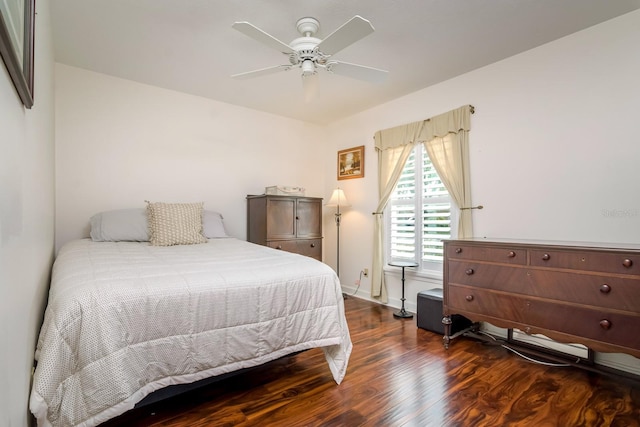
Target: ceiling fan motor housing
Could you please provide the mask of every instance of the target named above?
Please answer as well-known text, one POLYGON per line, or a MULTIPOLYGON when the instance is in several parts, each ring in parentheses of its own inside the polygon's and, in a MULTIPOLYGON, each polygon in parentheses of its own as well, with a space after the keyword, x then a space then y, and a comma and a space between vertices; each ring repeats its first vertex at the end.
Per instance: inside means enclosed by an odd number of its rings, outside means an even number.
POLYGON ((305 61, 312 61, 313 64, 318 64, 322 65, 326 63, 327 56, 323 55, 316 49, 321 40, 313 37, 301 37, 294 40, 290 43, 291 48, 296 51, 288 56, 292 65, 296 65, 302 62, 304 64, 305 61))

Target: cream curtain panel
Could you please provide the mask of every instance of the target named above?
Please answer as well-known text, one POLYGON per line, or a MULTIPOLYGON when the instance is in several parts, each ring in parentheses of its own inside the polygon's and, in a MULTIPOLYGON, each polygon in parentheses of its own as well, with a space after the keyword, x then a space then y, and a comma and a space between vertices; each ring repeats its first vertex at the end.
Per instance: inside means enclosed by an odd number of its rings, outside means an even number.
MULTIPOLYGON (((468 150, 468 135, 472 106, 465 106, 433 118, 379 131, 374 136, 376 150, 378 154, 378 180, 379 202, 375 213, 374 230, 374 246, 371 289, 371 297, 380 299, 384 303, 388 303, 388 295, 384 278, 384 222, 382 213, 397 183, 406 162, 416 143, 423 143, 437 171, 458 207, 470 206, 470 197, 468 150)), ((460 215, 459 236, 466 237, 472 234, 470 210, 462 210, 460 215)))

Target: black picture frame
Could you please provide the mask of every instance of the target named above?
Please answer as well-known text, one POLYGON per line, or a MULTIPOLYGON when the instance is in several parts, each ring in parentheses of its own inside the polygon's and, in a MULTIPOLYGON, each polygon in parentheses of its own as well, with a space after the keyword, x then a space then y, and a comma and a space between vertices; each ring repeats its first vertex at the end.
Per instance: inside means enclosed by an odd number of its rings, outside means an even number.
POLYGON ((4 16, 4 12, 0 11, 0 55, 10 76, 18 94, 25 108, 30 109, 34 103, 34 46, 35 14, 35 0, 23 0, 24 14, 23 34, 17 36, 22 36, 22 40, 16 40, 16 37, 11 35, 7 22, 11 22, 10 17, 4 16), (15 48, 16 43, 23 46, 23 51, 22 58, 20 58, 15 48))

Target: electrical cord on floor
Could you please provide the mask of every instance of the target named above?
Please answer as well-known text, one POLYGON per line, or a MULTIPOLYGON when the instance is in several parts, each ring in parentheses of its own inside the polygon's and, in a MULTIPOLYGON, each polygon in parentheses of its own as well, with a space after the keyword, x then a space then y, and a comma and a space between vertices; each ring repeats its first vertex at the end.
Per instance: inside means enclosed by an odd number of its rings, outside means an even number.
MULTIPOLYGON (((542 365, 546 366, 555 367, 568 367, 573 366, 570 364, 554 363, 538 360, 528 356, 512 348, 505 344, 502 344, 492 335, 482 331, 477 331, 476 333, 486 336, 490 338, 503 348, 514 353, 515 354, 531 362, 542 365)), ((578 358, 575 363, 579 363, 580 359, 578 358)))
POLYGON ((357 286, 355 290, 352 294, 348 294, 343 292, 343 297, 351 296, 355 296, 358 291, 361 284, 362 277, 363 273, 363 272, 361 269, 357 286))

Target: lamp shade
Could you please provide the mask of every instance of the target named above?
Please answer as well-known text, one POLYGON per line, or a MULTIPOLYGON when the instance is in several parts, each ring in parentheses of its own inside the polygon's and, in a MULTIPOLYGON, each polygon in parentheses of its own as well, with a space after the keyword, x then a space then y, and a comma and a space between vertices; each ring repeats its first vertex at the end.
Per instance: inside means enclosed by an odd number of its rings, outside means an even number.
POLYGON ((332 206, 343 207, 350 206, 342 189, 338 188, 334 190, 326 206, 332 206))

